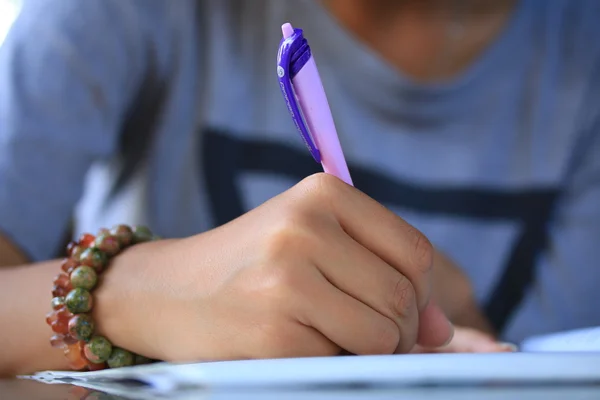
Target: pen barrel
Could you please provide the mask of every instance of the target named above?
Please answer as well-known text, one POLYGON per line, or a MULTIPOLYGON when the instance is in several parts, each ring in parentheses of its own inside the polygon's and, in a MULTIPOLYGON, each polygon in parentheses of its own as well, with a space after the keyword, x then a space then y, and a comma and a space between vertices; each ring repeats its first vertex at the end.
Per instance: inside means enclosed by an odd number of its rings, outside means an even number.
POLYGON ((314 58, 312 55, 304 66, 293 79, 293 83, 299 102, 304 114, 304 118, 314 140, 321 153, 321 161, 324 171, 337 177, 350 185, 353 184, 343 153, 329 105, 318 71, 314 58))

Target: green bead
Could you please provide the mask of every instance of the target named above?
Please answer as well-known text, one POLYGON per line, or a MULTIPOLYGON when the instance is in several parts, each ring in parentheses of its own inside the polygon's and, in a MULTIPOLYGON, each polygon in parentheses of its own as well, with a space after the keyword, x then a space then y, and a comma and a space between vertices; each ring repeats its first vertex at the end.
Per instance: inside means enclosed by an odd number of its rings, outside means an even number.
POLYGON ((107 361, 107 363, 110 368, 117 368, 130 366, 134 365, 134 357, 133 353, 123 349, 117 347, 113 347, 111 354, 107 361))
POLYGON ((94 336, 84 347, 84 353, 87 359, 93 363, 97 363, 95 364, 106 362, 110 358, 113 348, 112 344, 105 338, 101 336, 94 336))
POLYGON ((134 359, 135 366, 136 365, 142 365, 152 363, 152 360, 146 357, 139 355, 135 354, 134 359))
POLYGON ((152 240, 154 235, 153 234, 150 229, 144 226, 137 226, 133 228, 133 242, 134 244, 151 241, 152 240))
POLYGON ((74 314, 84 313, 89 312, 92 308, 93 302, 91 294, 87 290, 80 288, 75 288, 69 292, 65 298, 65 303, 69 311, 74 314))
POLYGON ((101 272, 106 265, 108 261, 108 256, 103 252, 96 248, 92 248, 85 249, 80 257, 80 263, 94 268, 97 272, 101 272))
MULTIPOLYGON (((97 391, 91 391, 83 398, 86 400, 113 400, 117 398, 118 397, 97 391)), ((119 398, 121 398, 120 395, 119 398)))
POLYGON ((94 269, 86 265, 84 265, 76 268, 72 271, 70 277, 71 283, 74 288, 81 288, 89 291, 94 288, 97 282, 97 275, 94 269))
POLYGON ((109 232, 105 232, 96 237, 94 244, 94 248, 95 247, 105 253, 110 257, 116 255, 120 250, 120 244, 118 238, 114 236, 109 232))
POLYGON ((108 234, 110 234, 110 230, 105 228, 100 228, 97 233, 96 236, 97 237, 101 235, 108 234))
POLYGON ((94 323, 92 319, 89 315, 85 314, 79 314, 72 317, 69 321, 68 326, 69 334, 74 338, 81 341, 85 341, 89 340, 92 336, 95 328, 94 323))
POLYGON ((110 230, 110 233, 117 238, 121 248, 123 248, 130 245, 132 241, 133 237, 133 233, 130 227, 126 225, 117 225, 110 230))
POLYGON ((85 249, 83 247, 76 245, 72 250, 70 258, 78 262, 79 262, 83 253, 85 249))

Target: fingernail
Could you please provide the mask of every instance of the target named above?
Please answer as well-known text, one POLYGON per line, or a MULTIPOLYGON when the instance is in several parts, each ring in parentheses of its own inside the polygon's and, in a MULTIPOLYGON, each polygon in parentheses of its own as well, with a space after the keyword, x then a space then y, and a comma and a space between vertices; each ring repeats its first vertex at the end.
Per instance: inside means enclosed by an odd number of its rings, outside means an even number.
POLYGON ((442 347, 448 346, 452 341, 454 337, 455 333, 455 329, 453 324, 448 320, 447 319, 451 334, 449 336, 448 340, 444 343, 442 347))
POLYGON ((512 343, 504 342, 499 342, 498 345, 502 348, 506 350, 504 351, 511 352, 518 352, 518 346, 512 343))
POLYGON ((455 333, 455 328, 453 324, 450 319, 449 319, 441 308, 437 305, 436 301, 432 298, 431 298, 428 304, 427 308, 435 310, 439 315, 441 315, 447 324, 450 331, 450 334, 447 340, 442 346, 443 347, 448 346, 452 341, 454 337, 455 333))

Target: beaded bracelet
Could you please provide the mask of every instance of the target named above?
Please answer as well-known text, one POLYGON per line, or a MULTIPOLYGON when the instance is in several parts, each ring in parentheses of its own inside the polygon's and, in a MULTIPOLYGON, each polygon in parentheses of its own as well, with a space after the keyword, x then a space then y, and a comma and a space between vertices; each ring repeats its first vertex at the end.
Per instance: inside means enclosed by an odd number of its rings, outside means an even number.
POLYGON ((50 340, 52 347, 63 349, 71 368, 75 370, 96 370, 121 367, 148 363, 152 360, 112 345, 110 341, 104 337, 95 334, 95 328, 91 313, 93 305, 92 290, 97 286, 99 277, 114 256, 129 246, 157 239, 148 228, 141 226, 131 228, 125 225, 119 225, 110 230, 101 229, 97 236, 83 234, 77 242, 70 242, 67 248, 67 257, 63 261, 61 266, 62 272, 54 278, 52 292, 52 310, 47 316, 46 321, 54 333, 50 340))

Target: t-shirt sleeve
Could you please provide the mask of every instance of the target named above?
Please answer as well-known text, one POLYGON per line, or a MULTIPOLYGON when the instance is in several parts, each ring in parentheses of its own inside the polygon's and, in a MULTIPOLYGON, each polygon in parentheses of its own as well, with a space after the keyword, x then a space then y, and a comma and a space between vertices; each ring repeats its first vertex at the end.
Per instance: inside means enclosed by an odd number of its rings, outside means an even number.
MULTIPOLYGON (((549 243, 545 252, 539 257, 536 267, 536 280, 521 308, 508 328, 506 335, 509 340, 524 340, 529 332, 554 332, 593 326, 600 326, 600 304, 599 300, 600 282, 600 112, 596 118, 589 117, 591 122, 576 145, 572 155, 571 169, 566 173, 566 184, 549 227, 549 243)), ((588 115, 594 113, 600 103, 598 95, 598 85, 591 85, 590 89, 596 91, 596 101, 586 103, 588 115)), ((597 80, 600 84, 600 73, 597 80)))
POLYGON ((16 244, 34 261, 55 257, 74 208, 82 193, 85 176, 92 162, 114 154, 123 116, 143 75, 142 45, 132 1, 100 0, 27 0, 0 50, 0 231, 16 244))

